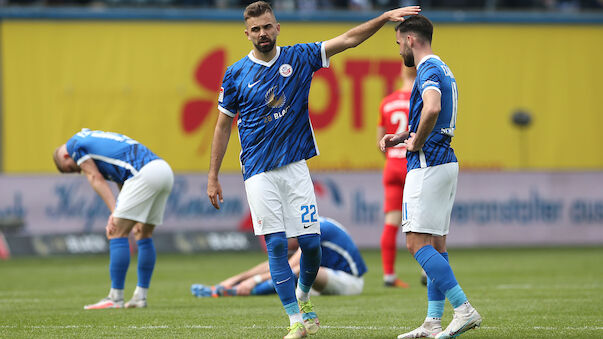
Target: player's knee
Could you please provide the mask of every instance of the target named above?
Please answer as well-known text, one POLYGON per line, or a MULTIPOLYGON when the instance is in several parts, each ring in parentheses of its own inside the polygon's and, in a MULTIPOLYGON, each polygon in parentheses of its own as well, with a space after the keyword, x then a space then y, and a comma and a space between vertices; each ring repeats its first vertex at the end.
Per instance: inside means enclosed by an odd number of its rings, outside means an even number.
POLYGON ((286 236, 284 232, 280 232, 276 233, 270 234, 265 235, 266 245, 269 257, 278 257, 287 256, 288 245, 286 236))
POLYGON ((304 235, 298 236, 298 240, 302 253, 309 255, 320 255, 321 250, 320 243, 320 234, 308 234, 304 235))
POLYGON ((416 249, 414 243, 410 242, 407 242, 406 244, 407 250, 411 253, 409 254, 414 255, 415 253, 418 249, 416 249))
POLYGON ((154 227, 153 225, 143 224, 138 223, 133 227, 132 231, 137 241, 142 239, 151 238, 153 233, 154 227))

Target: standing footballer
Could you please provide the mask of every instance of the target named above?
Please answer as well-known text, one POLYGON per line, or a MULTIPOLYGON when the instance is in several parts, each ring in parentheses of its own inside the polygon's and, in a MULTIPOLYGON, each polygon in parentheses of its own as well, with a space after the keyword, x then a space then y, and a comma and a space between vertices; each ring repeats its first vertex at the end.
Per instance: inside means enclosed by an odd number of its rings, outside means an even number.
POLYGON ((323 67, 328 67, 330 57, 360 44, 376 32, 388 21, 403 21, 405 16, 419 13, 419 6, 413 6, 389 11, 328 41, 280 47, 275 44, 281 29, 269 4, 263 1, 251 3, 244 11, 245 33, 253 48, 248 55, 229 67, 225 73, 219 98, 219 114, 212 144, 207 194, 216 209, 222 200, 222 190, 217 176, 227 147, 233 118, 239 113, 237 122, 241 147, 240 162, 256 235, 265 235, 270 272, 280 299, 290 320, 289 332, 284 338, 300 338, 318 331, 319 322, 309 298, 309 293, 321 263, 320 230, 316 200, 306 161, 318 153, 308 111, 308 97, 313 73, 323 67), (300 273, 297 285, 287 258, 287 238, 296 237, 301 248, 300 273))
POLYGON ((450 69, 438 56, 434 55, 431 46, 433 26, 429 20, 421 15, 408 18, 396 27, 396 40, 400 47, 400 53, 407 67, 417 66, 417 75, 410 99, 409 131, 397 134, 388 134, 383 137, 380 143, 382 150, 404 142, 407 149, 407 175, 403 198, 403 215, 402 226, 405 233, 407 247, 427 274, 428 280, 428 307, 426 321, 418 328, 397 338, 452 338, 480 325, 482 318, 469 302, 457 281, 448 262, 448 256, 446 248, 446 236, 449 232, 450 217, 455 196, 459 167, 454 151, 450 146, 456 123, 458 95, 456 81, 450 69), (454 308, 454 316, 447 328, 442 332, 441 321, 446 297, 454 308))

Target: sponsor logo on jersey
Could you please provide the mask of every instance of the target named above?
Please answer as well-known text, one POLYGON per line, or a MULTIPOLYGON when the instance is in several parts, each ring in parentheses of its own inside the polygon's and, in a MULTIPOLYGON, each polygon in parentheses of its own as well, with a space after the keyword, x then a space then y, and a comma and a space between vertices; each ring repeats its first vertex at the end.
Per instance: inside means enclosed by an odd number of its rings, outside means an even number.
POLYGON ((284 64, 279 67, 279 73, 284 77, 290 77, 293 72, 292 66, 288 64, 284 64))
POLYGON ((277 96, 277 93, 278 89, 275 85, 266 92, 265 97, 265 101, 268 106, 272 108, 279 108, 283 106, 286 101, 286 97, 283 93, 279 96, 277 96))

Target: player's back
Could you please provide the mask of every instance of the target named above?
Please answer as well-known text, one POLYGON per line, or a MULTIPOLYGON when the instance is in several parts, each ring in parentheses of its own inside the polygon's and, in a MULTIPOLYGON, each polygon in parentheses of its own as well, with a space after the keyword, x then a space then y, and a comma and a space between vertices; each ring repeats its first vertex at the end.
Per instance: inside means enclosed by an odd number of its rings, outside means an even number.
POLYGON ((320 217, 322 257, 321 266, 327 267, 336 270, 340 270, 358 276, 362 276, 367 270, 366 265, 357 247, 349 235, 345 230, 342 225, 332 219, 320 217))
POLYGON ((438 91, 441 95, 441 108, 436 123, 421 150, 407 153, 408 165, 408 170, 458 161, 450 145, 456 125, 458 98, 458 92, 455 78, 447 65, 434 55, 428 55, 417 65, 417 77, 412 92, 410 102, 409 131, 416 133, 421 117, 421 112, 423 108, 423 93, 428 90, 438 91))
POLYGON ((83 129, 67 141, 67 149, 70 155, 78 165, 88 159, 93 159, 99 171, 105 179, 121 183, 137 173, 144 165, 153 160, 160 158, 139 142, 119 133, 107 132, 95 130, 83 129))

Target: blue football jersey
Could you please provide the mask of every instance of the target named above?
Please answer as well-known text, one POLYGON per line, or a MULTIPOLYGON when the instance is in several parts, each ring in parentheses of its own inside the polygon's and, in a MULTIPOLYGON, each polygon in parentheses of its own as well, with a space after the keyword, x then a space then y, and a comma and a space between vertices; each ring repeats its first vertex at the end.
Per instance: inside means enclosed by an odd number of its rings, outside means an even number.
POLYGON ((137 174, 140 169, 149 162, 160 158, 139 142, 121 134, 95 130, 83 129, 66 142, 67 151, 74 161, 79 165, 88 159, 93 159, 99 171, 105 179, 122 184, 129 178, 137 174))
POLYGON ((239 112, 237 123, 241 148, 240 161, 244 179, 263 172, 297 161, 310 158, 319 154, 308 112, 308 97, 313 73, 319 69, 328 65, 323 43, 312 43, 281 47, 277 47, 276 55, 270 62, 264 62, 254 57, 253 52, 226 69, 220 93, 218 108, 223 113, 233 117, 239 112))
POLYGON ((439 165, 457 161, 454 151, 450 145, 455 130, 457 113, 458 92, 454 76, 446 64, 434 55, 428 55, 421 60, 417 67, 417 76, 411 93, 409 119, 409 132, 417 132, 423 107, 423 93, 427 90, 435 90, 441 93, 441 110, 435 125, 422 148, 417 152, 407 152, 407 170, 439 165))
POLYGON ((357 247, 349 235, 337 221, 327 218, 319 217, 321 235, 322 260, 320 265, 335 270, 344 271, 355 276, 362 276, 367 270, 366 265, 357 247))

